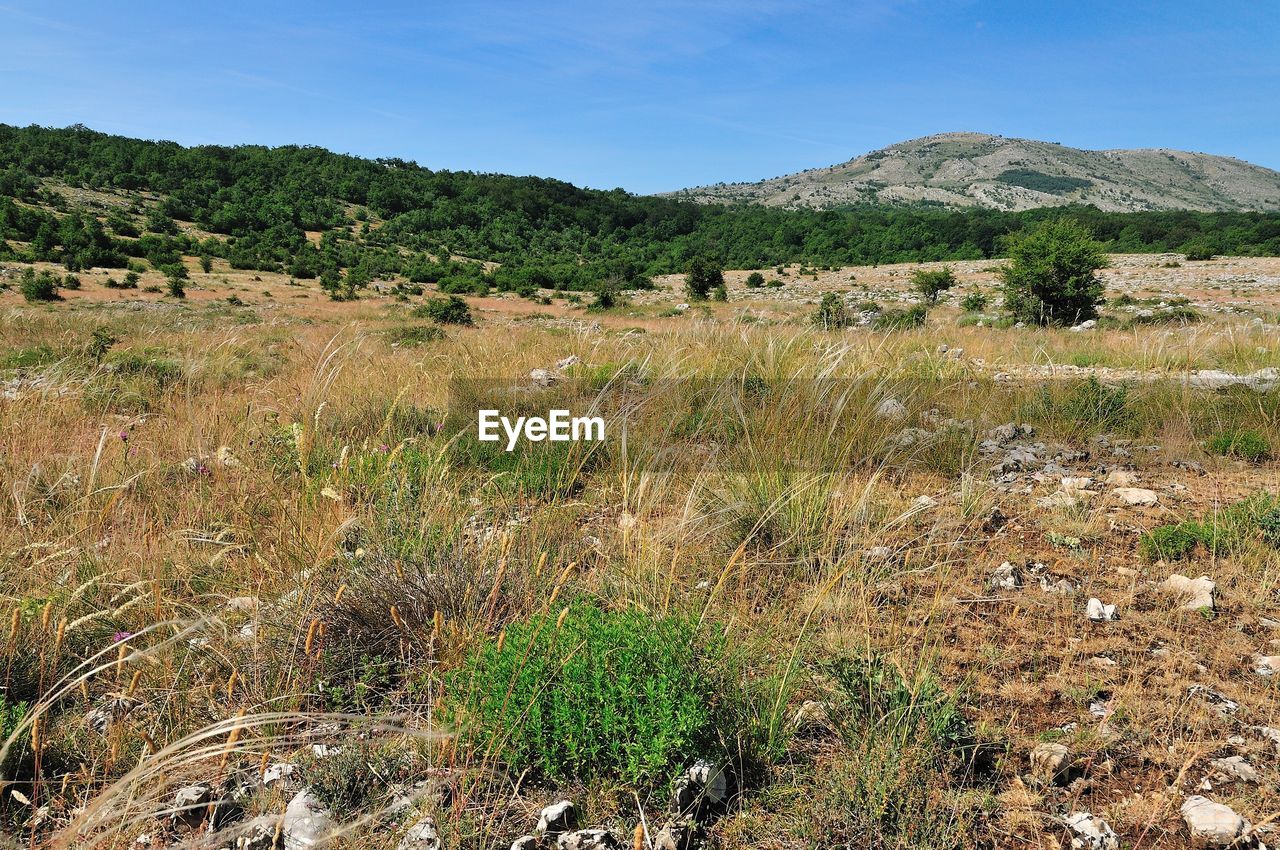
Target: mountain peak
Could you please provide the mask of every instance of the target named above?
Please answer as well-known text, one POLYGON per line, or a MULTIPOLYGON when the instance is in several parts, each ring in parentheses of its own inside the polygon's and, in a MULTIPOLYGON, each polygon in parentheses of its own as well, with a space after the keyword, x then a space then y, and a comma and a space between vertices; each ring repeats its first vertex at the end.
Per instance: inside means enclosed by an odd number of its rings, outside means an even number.
POLYGON ((950 207, 972 206, 1016 210, 1071 204, 1091 204, 1108 211, 1184 209, 1211 211, 1280 211, 1280 173, 1233 158, 1168 149, 1084 150, 1049 142, 962 131, 936 134, 900 142, 838 164, 757 182, 697 187, 670 194, 704 202, 752 202, 770 206, 825 208, 862 204, 935 204, 950 207))

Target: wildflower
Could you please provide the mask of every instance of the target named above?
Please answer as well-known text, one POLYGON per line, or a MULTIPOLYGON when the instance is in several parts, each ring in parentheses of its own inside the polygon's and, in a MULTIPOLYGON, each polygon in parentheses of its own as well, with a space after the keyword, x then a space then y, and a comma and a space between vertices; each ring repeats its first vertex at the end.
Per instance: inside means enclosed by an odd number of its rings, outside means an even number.
POLYGON ((116 631, 113 636, 113 643, 120 643, 132 637, 134 633, 125 631, 116 631))

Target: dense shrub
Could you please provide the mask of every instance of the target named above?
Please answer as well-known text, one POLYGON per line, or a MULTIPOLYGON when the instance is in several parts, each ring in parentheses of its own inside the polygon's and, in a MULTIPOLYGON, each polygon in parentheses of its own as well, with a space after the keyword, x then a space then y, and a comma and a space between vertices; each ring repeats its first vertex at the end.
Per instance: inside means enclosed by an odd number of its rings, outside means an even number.
POLYGON ((746 288, 759 288, 763 287, 765 283, 765 279, 762 273, 756 271, 750 273, 747 277, 745 282, 746 288))
POLYGON ((987 309, 989 305, 989 298, 983 293, 978 291, 974 291, 966 294, 961 300, 959 305, 961 309, 967 312, 981 312, 987 309))
POLYGON ((1209 439, 1207 447, 1212 454, 1237 457, 1252 462, 1259 462, 1268 459, 1271 455, 1271 448, 1268 438, 1258 430, 1230 428, 1216 434, 1209 439))
POLYGON ((813 318, 814 324, 824 330, 838 330, 850 326, 854 320, 852 315, 845 305, 843 299, 835 293, 825 293, 813 318))
POLYGON ((716 262, 704 257, 695 257, 689 264, 685 282, 687 295, 692 298, 698 300, 705 300, 714 288, 724 285, 723 270, 716 262))
POLYGON ((450 324, 468 326, 474 326, 474 321, 470 308, 465 300, 455 295, 450 295, 446 298, 434 298, 414 309, 413 316, 420 318, 427 318, 439 324, 450 324))
POLYGON ((923 325, 927 317, 927 310, 924 305, 918 304, 904 310, 895 309, 881 311, 873 321, 873 327, 879 330, 905 330, 919 327, 923 325))
POLYGON ((1029 232, 1012 237, 1009 241, 1009 262, 998 271, 1004 283, 1005 307, 1017 320, 1033 324, 1071 324, 1097 317, 1097 306, 1101 303, 1104 285, 1096 272, 1108 263, 1104 249, 1087 229, 1073 219, 1046 220, 1029 232))
POLYGON ((958 282, 952 269, 948 266, 941 269, 931 270, 920 268, 913 270, 911 277, 912 286, 925 302, 931 304, 936 303, 940 294, 954 287, 958 282))
POLYGON ((36 272, 33 267, 25 267, 19 280, 19 289, 25 300, 29 302, 43 302, 60 300, 62 296, 58 295, 59 282, 57 277, 47 271, 36 272))
POLYGON ((509 626, 502 641, 486 643, 471 654, 449 680, 448 694, 463 736, 482 751, 492 753, 510 767, 556 781, 610 779, 645 786, 662 782, 693 757, 710 754, 716 743, 715 709, 720 698, 713 670, 725 648, 720 635, 702 636, 694 621, 677 616, 655 617, 636 611, 608 611, 586 604, 574 604, 559 616, 552 612, 509 626))
POLYGON ((432 325, 425 326, 421 325, 404 325, 387 331, 388 341, 393 345, 405 347, 414 347, 444 339, 445 333, 440 327, 432 325))

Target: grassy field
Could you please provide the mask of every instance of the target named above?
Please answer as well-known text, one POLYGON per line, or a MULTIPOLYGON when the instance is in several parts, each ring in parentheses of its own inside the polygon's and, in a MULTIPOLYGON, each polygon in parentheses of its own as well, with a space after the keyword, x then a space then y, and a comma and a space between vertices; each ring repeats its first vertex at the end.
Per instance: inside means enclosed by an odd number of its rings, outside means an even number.
POLYGON ((655 847, 667 822, 688 822, 697 843, 715 847, 1070 847, 1069 815, 1090 811, 1133 848, 1186 847, 1183 796, 1201 793, 1265 829, 1279 806, 1280 706, 1267 658, 1280 654, 1279 394, 1239 385, 1207 390, 1193 379, 1201 369, 1244 375, 1275 366, 1280 259, 1115 257, 1104 323, 1086 332, 1004 327, 994 312, 959 310, 962 295, 996 288, 991 263, 955 263, 962 285, 919 329, 818 331, 809 319, 823 291, 889 306, 906 302, 909 266, 763 273, 781 286, 745 290, 746 271, 728 273, 729 302, 686 307, 676 279, 600 313, 554 295, 469 298, 476 325, 435 325, 413 314, 420 297, 332 302, 311 282, 188 262, 187 299, 166 298, 154 271, 134 290, 106 289, 107 270, 89 270, 61 302, 28 305, 14 290, 0 291, 0 740, 0 826, 16 846, 95 847, 229 846, 247 823, 266 825, 257 847, 302 840, 285 808, 308 788, 337 847, 423 847, 426 822, 445 848, 500 848, 533 831, 542 807, 564 798, 623 845, 655 847), (606 417, 606 441, 505 454, 474 443, 455 426, 475 419, 469 388, 539 410, 554 402, 606 417), (673 785, 700 758, 724 772, 727 797, 672 809, 673 785), (1162 587, 1172 573, 1216 582, 1214 604, 1192 608, 1162 587), (1067 757, 1047 770, 1033 749, 1063 744, 1067 757), (1251 781, 1216 762, 1236 755, 1257 772, 1251 781), (1090 600, 1117 607, 1115 619, 1089 619, 1090 600), (546 390, 529 378, 539 368, 557 380, 546 390))

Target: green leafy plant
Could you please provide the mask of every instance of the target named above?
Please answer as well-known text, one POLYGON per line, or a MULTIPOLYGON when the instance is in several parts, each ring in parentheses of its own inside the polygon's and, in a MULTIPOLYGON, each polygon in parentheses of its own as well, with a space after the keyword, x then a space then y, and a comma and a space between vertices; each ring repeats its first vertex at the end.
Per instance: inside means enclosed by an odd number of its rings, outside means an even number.
POLYGON ((46 271, 37 272, 31 267, 25 267, 19 279, 19 290, 26 301, 31 302, 45 302, 62 300, 58 292, 59 282, 57 277, 46 271))
POLYGON ((705 257, 695 257, 689 265, 685 283, 687 295, 691 298, 697 300, 706 300, 713 289, 724 284, 723 270, 717 263, 705 257))
POLYGON ((840 296, 835 293, 828 292, 823 295, 819 306, 813 317, 813 323, 824 330, 839 330, 849 326, 855 321, 840 296))
POLYGON ((473 326, 475 323, 469 306, 463 298, 455 295, 450 295, 445 298, 433 298, 413 310, 413 316, 421 318, 427 318, 439 324, 449 324, 467 326, 473 326))
POLYGON ((923 301, 929 304, 936 303, 940 294, 954 287, 958 282, 950 265, 939 269, 933 270, 918 268, 913 271, 911 277, 912 286, 921 297, 923 301))
POLYGON ((1097 317, 1097 307, 1102 301, 1104 284, 1095 272, 1108 264, 1103 245, 1093 239, 1090 231, 1073 219, 1049 219, 1027 232, 1010 237, 1008 241, 1009 263, 998 270, 1004 284, 1006 310, 1016 319, 1030 324, 1055 325, 1070 324, 1097 317))
POLYGON ((765 278, 761 272, 756 271, 750 273, 745 280, 745 284, 747 288, 760 288, 764 286, 765 282, 765 278))
POLYGON ((609 611, 582 603, 570 605, 564 614, 546 613, 509 626, 502 641, 486 643, 471 654, 448 681, 454 716, 468 741, 516 770, 529 769, 550 780, 609 778, 647 787, 665 780, 687 760, 715 749, 717 688, 713 669, 725 650, 723 636, 701 632, 694 621, 678 616, 654 617, 635 611, 609 611))
POLYGON ((979 291, 974 291, 964 295, 959 305, 963 311, 970 312, 981 312, 987 309, 989 305, 989 298, 983 293, 979 291))
POLYGON ((1214 454, 1235 457, 1256 463, 1268 459, 1271 455, 1271 447, 1268 438, 1258 430, 1230 428, 1211 436, 1207 444, 1208 451, 1214 454))

